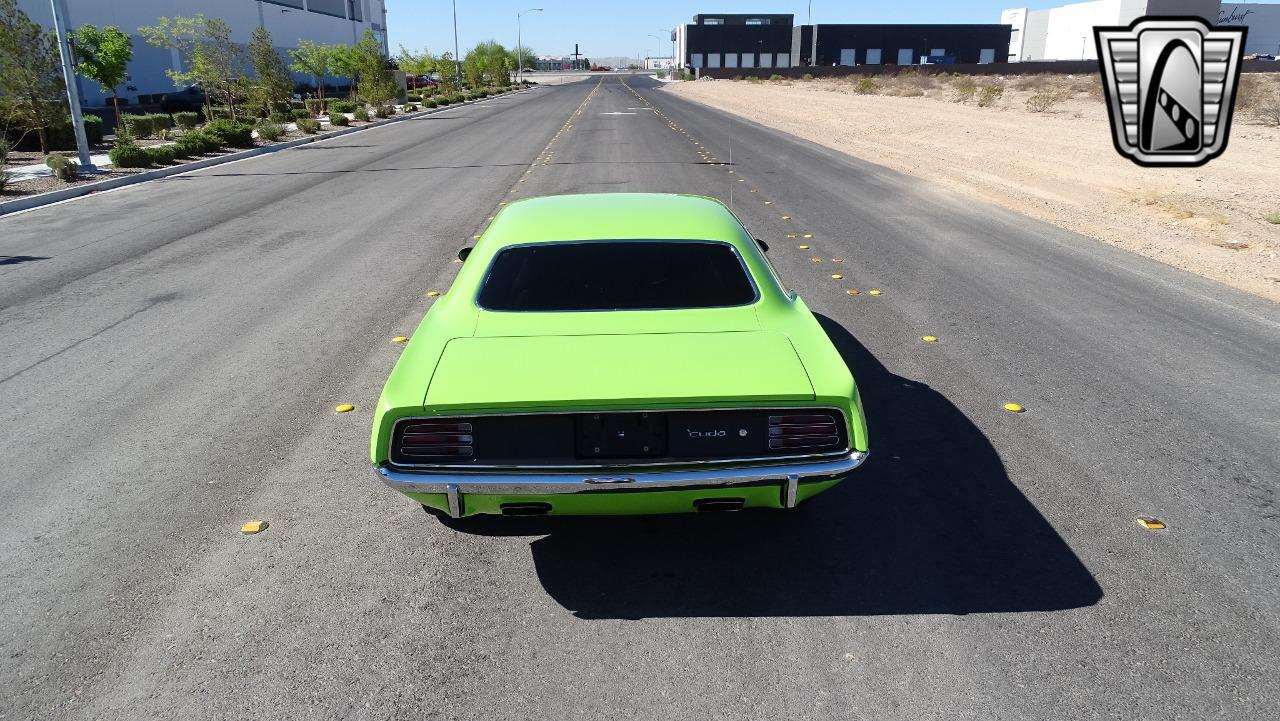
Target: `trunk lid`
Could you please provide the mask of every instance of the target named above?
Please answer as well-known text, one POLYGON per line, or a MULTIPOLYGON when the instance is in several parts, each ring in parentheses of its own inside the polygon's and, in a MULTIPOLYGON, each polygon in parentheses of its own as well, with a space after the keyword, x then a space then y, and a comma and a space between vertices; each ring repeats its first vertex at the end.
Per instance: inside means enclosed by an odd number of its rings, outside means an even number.
POLYGON ((425 406, 435 412, 475 409, 559 408, 574 409, 644 406, 654 407, 695 404, 811 401, 815 395, 808 376, 788 337, 776 331, 740 331, 736 332, 458 338, 447 343, 425 397, 425 406))

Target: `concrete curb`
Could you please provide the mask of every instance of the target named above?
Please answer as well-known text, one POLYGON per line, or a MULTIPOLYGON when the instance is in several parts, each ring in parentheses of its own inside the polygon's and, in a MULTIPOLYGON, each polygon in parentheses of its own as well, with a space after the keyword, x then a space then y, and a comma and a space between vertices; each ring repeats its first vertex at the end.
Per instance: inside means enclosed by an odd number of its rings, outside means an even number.
MULTIPOLYGON (((0 216, 21 212, 127 186, 186 173, 330 139, 471 105, 486 102, 500 96, 491 96, 481 99, 471 100, 441 108, 428 109, 375 121, 362 126, 341 128, 311 136, 173 166, 145 171, 140 173, 12 200, 0 203, 0 216)), ((504 95, 515 95, 531 92, 533 88, 511 91, 504 95)))

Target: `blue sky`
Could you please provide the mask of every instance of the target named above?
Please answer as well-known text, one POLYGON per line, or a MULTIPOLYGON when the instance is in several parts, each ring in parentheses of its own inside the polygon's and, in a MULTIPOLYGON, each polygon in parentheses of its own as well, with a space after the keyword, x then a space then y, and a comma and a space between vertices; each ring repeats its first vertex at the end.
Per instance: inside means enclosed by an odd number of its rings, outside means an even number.
MULTIPOLYGON (((808 3, 783 0, 769 2, 656 0, 458 0, 458 36, 463 51, 480 40, 494 39, 513 48, 516 42, 516 14, 530 7, 543 7, 543 12, 524 16, 524 43, 540 54, 570 54, 576 41, 587 57, 650 55, 658 53, 659 41, 649 34, 668 36, 671 28, 698 13, 793 13, 802 24, 808 16, 808 3)), ((886 2, 882 0, 813 0, 814 23, 926 23, 998 22, 1001 9, 1008 7, 1044 8, 1064 4, 1066 0, 915 0, 911 2, 886 2)), ((387 0, 389 36, 393 52, 402 44, 415 50, 425 47, 435 53, 453 49, 452 4, 449 0, 387 0)), ((670 41, 664 41, 661 46, 670 54, 670 41)))

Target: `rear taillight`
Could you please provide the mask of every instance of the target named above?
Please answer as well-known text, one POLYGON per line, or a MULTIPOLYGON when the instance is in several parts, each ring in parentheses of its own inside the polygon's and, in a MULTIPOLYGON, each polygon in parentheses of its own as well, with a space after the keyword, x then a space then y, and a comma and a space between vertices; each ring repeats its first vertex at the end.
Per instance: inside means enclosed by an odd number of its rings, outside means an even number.
POLYGON ((835 416, 825 414, 794 414, 769 416, 769 450, 821 450, 838 448, 841 444, 840 433, 835 416))
POLYGON ((413 459, 468 459, 474 456, 473 424, 465 422, 415 422, 405 426, 399 442, 400 455, 413 459))

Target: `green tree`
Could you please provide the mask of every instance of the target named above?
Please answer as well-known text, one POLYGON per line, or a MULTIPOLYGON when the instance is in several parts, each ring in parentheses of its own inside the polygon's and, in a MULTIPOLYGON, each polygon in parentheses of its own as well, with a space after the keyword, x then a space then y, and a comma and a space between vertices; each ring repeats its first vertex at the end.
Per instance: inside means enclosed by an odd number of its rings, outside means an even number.
POLYGON ((421 53, 413 53, 401 45, 396 60, 400 68, 408 74, 415 76, 428 75, 437 69, 437 60, 430 52, 424 49, 421 53))
POLYGON ((452 53, 446 51, 437 59, 436 70, 441 91, 446 93, 452 92, 461 75, 459 63, 455 59, 452 53))
POLYGON ((511 51, 511 68, 537 68, 538 58, 534 51, 528 46, 511 51), (523 60, 523 64, 521 64, 520 60, 523 60))
POLYGON ((463 71, 469 86, 480 87, 486 84, 505 86, 510 84, 510 71, 513 66, 513 54, 498 42, 492 40, 479 43, 468 52, 463 62, 463 71))
POLYGON ((351 63, 356 73, 358 93, 374 106, 382 106, 396 97, 398 88, 388 64, 388 60, 383 53, 382 46, 372 31, 366 31, 363 37, 351 49, 351 63))
POLYGON ((57 40, 52 32, 46 32, 17 7, 16 0, 0 0, 0 119, 6 118, 23 134, 36 131, 43 154, 49 153, 47 128, 61 122, 68 112, 65 103, 65 87, 60 70, 60 57, 57 40))
POLYGON ((105 92, 109 92, 112 98, 118 127, 122 124, 117 91, 118 86, 124 82, 128 64, 133 58, 132 38, 117 27, 108 25, 100 29, 93 25, 85 24, 72 34, 75 42, 76 72, 80 75, 97 82, 105 92))
POLYGON ((359 60, 352 46, 341 44, 329 46, 330 53, 329 68, 331 73, 348 81, 347 85, 351 86, 354 95, 355 80, 359 72, 359 60))
POLYGON ((312 76, 316 80, 317 96, 323 106, 325 96, 324 92, 325 80, 330 74, 336 72, 335 61, 339 46, 319 44, 309 40, 301 39, 296 48, 288 51, 294 62, 289 66, 292 71, 312 76))
POLYGON ((244 58, 240 47, 232 42, 230 26, 219 18, 206 18, 201 13, 193 17, 160 17, 156 25, 138 28, 149 44, 162 48, 178 50, 184 68, 167 68, 166 73, 177 86, 197 84, 204 88, 208 104, 216 100, 226 104, 234 117, 236 104, 244 89, 244 58))
POLYGON ((273 45, 271 33, 263 27, 257 27, 252 33, 247 53, 249 64, 255 76, 250 82, 250 98, 255 107, 260 110, 264 109, 269 113, 288 101, 292 95, 294 84, 290 71, 283 58, 273 45))

